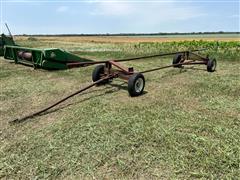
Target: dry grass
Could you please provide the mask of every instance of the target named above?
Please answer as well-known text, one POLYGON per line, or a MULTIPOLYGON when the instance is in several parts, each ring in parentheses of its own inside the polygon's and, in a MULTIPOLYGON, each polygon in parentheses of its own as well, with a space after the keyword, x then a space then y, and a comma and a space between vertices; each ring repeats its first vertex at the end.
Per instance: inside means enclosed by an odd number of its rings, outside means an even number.
MULTIPOLYGON (((195 38, 189 37, 165 37, 167 38, 159 37, 132 37, 112 36, 99 36, 92 36, 88 37, 84 36, 80 36, 76 37, 35 37, 36 39, 45 41, 56 42, 65 42, 90 43, 129 43, 148 42, 168 42, 177 41, 175 42, 184 41, 194 41, 192 40, 199 41, 201 40, 206 41, 227 41, 225 42, 234 41, 240 41, 240 37, 221 37, 194 37, 195 38)), ((29 37, 17 36, 16 39, 19 40, 27 40, 28 38, 29 37)))

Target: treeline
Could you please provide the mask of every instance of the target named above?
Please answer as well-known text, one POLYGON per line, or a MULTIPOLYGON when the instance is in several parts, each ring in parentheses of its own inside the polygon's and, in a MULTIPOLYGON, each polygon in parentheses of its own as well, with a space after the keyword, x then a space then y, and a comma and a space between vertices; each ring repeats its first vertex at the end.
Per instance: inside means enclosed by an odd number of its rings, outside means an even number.
POLYGON ((181 33, 176 32, 172 33, 167 33, 163 32, 159 33, 119 33, 113 34, 109 33, 103 34, 38 34, 30 35, 24 34, 18 36, 69 36, 67 37, 72 36, 156 36, 173 35, 203 35, 210 34, 208 35, 215 34, 240 34, 240 32, 229 32, 219 31, 217 32, 199 32, 181 33))

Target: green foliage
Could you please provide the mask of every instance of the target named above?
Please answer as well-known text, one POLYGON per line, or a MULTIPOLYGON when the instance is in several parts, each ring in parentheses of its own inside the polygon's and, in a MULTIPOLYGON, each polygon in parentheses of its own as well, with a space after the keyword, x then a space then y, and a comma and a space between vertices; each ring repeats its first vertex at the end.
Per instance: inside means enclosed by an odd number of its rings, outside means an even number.
POLYGON ((161 43, 155 42, 150 43, 148 42, 143 42, 132 45, 132 44, 127 45, 122 49, 125 51, 132 54, 149 54, 163 52, 172 52, 190 50, 202 49, 206 49, 205 53, 209 54, 210 56, 214 56, 219 59, 235 60, 239 60, 240 58, 240 42, 235 41, 237 42, 232 41, 228 42, 217 42, 205 41, 199 40, 201 41, 191 41, 171 42, 165 42, 161 43))

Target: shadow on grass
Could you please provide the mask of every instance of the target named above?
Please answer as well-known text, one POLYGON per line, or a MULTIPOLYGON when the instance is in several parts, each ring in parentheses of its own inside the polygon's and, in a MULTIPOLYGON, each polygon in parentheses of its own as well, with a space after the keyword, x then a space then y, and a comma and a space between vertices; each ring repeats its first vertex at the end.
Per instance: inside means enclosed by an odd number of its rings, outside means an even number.
POLYGON ((187 72, 187 69, 186 69, 182 67, 183 68, 175 68, 168 71, 163 74, 160 78, 161 79, 163 79, 170 76, 174 76, 187 72))
MULTIPOLYGON (((93 98, 101 97, 105 95, 113 93, 118 91, 121 89, 110 89, 112 90, 108 90, 103 93, 101 93, 101 94, 89 97, 88 97, 76 102, 70 103, 60 106, 59 107, 52 110, 47 111, 39 115, 40 116, 52 113, 65 108, 67 107, 81 103, 82 103, 89 100, 93 98)), ((86 94, 90 94, 96 92, 101 91, 112 88, 110 87, 106 87, 106 88, 98 90, 94 90, 89 92, 84 92, 86 93, 81 94, 81 96, 86 94)))
MULTIPOLYGON (((77 104, 82 103, 89 100, 93 98, 100 97, 105 96, 103 95, 111 94, 117 92, 121 90, 127 90, 127 87, 125 86, 126 82, 121 83, 123 84, 107 84, 106 88, 94 90, 82 93, 81 96, 87 94, 89 94, 105 90, 108 90, 98 95, 93 96, 89 97, 86 98, 76 102, 70 103, 68 103, 64 105, 60 106, 57 108, 47 111, 35 116, 41 116, 49 114, 57 111, 63 109, 72 105, 76 105, 77 104), (114 86, 115 88, 115 89, 113 88, 114 86)), ((24 122, 27 122, 31 120, 33 121, 34 117, 24 120, 24 122)), ((144 91, 143 94, 144 94, 148 93, 144 91)))
MULTIPOLYGON (((100 91, 107 90, 107 91, 104 92, 104 93, 94 96, 89 97, 79 101, 73 103, 69 103, 65 105, 61 106, 57 108, 46 112, 39 115, 40 116, 45 115, 50 113, 55 112, 61 109, 63 109, 72 105, 74 105, 84 102, 93 98, 100 97, 105 96, 103 95, 111 94, 117 92, 121 90, 125 90, 128 91, 128 89, 126 85, 125 87, 126 82, 121 83, 123 84, 111 84, 113 83, 107 84, 108 86, 103 89, 95 90, 93 90, 89 92, 82 93, 81 95, 89 94, 100 91), (113 87, 117 88, 115 89, 111 88, 113 87), (108 90, 106 89, 110 89, 108 90)), ((147 94, 147 91, 143 91, 143 94, 141 95, 147 94)))
POLYGON ((204 71, 208 72, 207 71, 207 69, 197 67, 193 66, 187 66, 189 67, 184 66, 180 68, 175 68, 167 72, 163 75, 162 74, 161 79, 165 78, 169 76, 176 76, 176 75, 184 73, 188 71, 189 70, 204 71), (177 69, 177 71, 174 70, 177 69))
POLYGON ((192 66, 193 67, 184 67, 184 69, 189 70, 196 70, 203 71, 207 71, 206 67, 205 69, 203 68, 196 67, 192 66))

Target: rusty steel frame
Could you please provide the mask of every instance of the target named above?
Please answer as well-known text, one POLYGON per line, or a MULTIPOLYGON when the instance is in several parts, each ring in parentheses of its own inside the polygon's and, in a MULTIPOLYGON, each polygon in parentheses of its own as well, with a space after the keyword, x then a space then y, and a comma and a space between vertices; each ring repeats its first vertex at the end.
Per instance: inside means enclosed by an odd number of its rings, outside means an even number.
MULTIPOLYGON (((152 58, 159 57, 167 56, 172 55, 179 54, 183 54, 188 58, 190 54, 195 55, 201 59, 207 59, 197 54, 194 53, 196 52, 203 51, 207 49, 197 49, 199 50, 185 51, 174 52, 166 53, 157 54, 155 55, 143 56, 131 58, 127 58, 123 59, 112 60, 113 61, 117 62, 134 61, 139 60, 152 58)), ((106 61, 102 61, 86 62, 81 62, 67 63, 67 65, 69 68, 78 67, 83 67, 91 65, 102 64, 107 63, 111 60, 104 60, 106 61)))
MULTIPOLYGON (((169 53, 160 54, 158 55, 146 56, 134 58, 121 59, 117 60, 103 61, 85 63, 84 66, 94 65, 99 64, 105 64, 104 73, 101 77, 103 78, 107 76, 109 76, 112 78, 120 78, 126 80, 128 80, 131 75, 135 73, 142 73, 142 74, 155 71, 172 67, 179 65, 183 66, 184 65, 207 65, 209 59, 208 56, 206 58, 199 55, 193 52, 201 51, 203 50, 195 50, 193 51, 185 51, 169 53), (172 55, 177 55, 175 54, 179 54, 183 55, 181 61, 177 64, 173 64, 142 71, 140 72, 135 72, 133 67, 127 67, 123 66, 120 62, 133 61, 151 58, 158 57, 160 57, 172 55), (195 56, 196 56, 196 59, 189 59, 190 55, 195 56), (114 66, 117 69, 113 69, 114 66)), ((80 63, 81 65, 82 67, 82 63, 80 63)))
POLYGON ((200 51, 202 50, 196 50, 194 51, 184 51, 171 53, 167 53, 156 55, 139 57, 135 58, 131 58, 115 60, 105 61, 92 62, 80 63, 69 63, 68 65, 69 67, 82 66, 86 66, 98 64, 105 64, 104 73, 105 74, 102 74, 100 79, 77 91, 47 107, 43 109, 29 115, 9 121, 10 124, 20 123, 30 118, 40 115, 56 106, 72 97, 77 95, 85 91, 94 86, 107 80, 111 80, 115 78, 120 78, 126 80, 127 80, 135 73, 146 73, 156 71, 162 69, 168 68, 181 65, 207 65, 207 64, 209 60, 208 56, 205 58, 199 55, 194 53, 195 52, 200 51), (166 56, 171 55, 177 55, 175 54, 179 54, 183 55, 181 61, 177 64, 173 64, 166 66, 159 67, 139 72, 135 72, 133 68, 134 67, 127 67, 123 66, 120 62, 129 61, 133 61, 143 59, 166 56), (194 55, 199 59, 191 60, 189 59, 190 55, 194 55), (115 67, 115 69, 112 68, 115 67))

